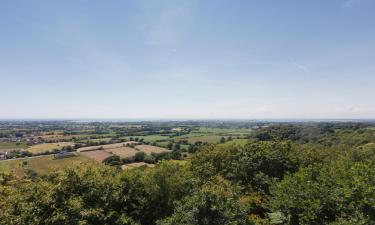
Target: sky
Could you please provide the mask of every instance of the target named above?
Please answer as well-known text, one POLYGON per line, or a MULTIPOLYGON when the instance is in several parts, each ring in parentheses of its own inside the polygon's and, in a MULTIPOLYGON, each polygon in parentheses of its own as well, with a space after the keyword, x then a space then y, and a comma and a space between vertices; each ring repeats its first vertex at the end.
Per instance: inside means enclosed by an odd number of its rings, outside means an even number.
POLYGON ((63 0, 1 0, 0 5, 0 119, 23 118, 47 119, 66 118, 100 118, 221 119, 333 118, 374 119, 375 113, 375 0, 170 0, 63 0))

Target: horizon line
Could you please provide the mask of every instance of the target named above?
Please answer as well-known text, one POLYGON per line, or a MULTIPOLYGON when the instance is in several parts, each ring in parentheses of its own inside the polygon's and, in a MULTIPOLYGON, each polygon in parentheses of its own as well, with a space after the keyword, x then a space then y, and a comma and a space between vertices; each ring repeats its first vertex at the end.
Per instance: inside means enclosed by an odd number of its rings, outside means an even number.
POLYGON ((102 121, 111 122, 111 121, 116 122, 135 122, 158 121, 284 121, 343 121, 375 121, 375 118, 349 118, 339 117, 325 118, 321 117, 311 118, 251 118, 172 118, 174 117, 168 118, 153 118, 149 117, 145 118, 89 118, 82 118, 76 117, 78 118, 47 118, 49 117, 44 118, 40 117, 40 118, 36 117, 32 118, 21 117, 17 118, 0 118, 0 121, 91 121, 98 122, 102 121))

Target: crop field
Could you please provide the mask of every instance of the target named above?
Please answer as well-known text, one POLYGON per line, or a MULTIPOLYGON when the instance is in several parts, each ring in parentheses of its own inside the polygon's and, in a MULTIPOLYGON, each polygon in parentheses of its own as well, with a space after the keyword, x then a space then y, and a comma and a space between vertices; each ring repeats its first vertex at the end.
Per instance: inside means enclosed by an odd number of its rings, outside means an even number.
POLYGON ((0 161, 0 172, 11 174, 18 177, 23 177, 24 175, 23 166, 22 168, 21 160, 8 160, 4 161, 0 161))
POLYGON ((105 141, 103 142, 111 141, 112 138, 99 138, 95 139, 87 139, 87 141, 88 141, 96 143, 102 142, 105 141))
POLYGON ((9 150, 13 150, 22 148, 26 148, 28 146, 24 143, 12 142, 0 142, 0 152, 4 152, 9 150))
MULTIPOLYGON (((166 140, 171 138, 169 136, 157 135, 149 135, 147 136, 132 136, 133 140, 134 138, 143 139, 144 141, 145 142, 154 142, 166 140)), ((131 137, 126 137, 124 138, 128 139, 131 137)))
POLYGON ((40 174, 44 174, 48 173, 67 167, 77 164, 82 163, 93 163, 92 160, 86 158, 78 155, 75 155, 77 156, 58 159, 54 159, 54 157, 52 156, 45 156, 28 159, 28 165, 38 173, 40 174))
POLYGON ((248 134, 252 132, 252 130, 250 129, 238 129, 220 128, 216 128, 200 127, 198 131, 198 133, 214 134, 219 135, 226 135, 235 133, 248 134))
POLYGON ((82 156, 77 155, 77 156, 65 158, 58 159, 54 159, 53 156, 43 156, 31 158, 12 160, 0 161, 0 172, 10 173, 18 177, 23 177, 25 174, 25 169, 28 168, 32 169, 39 174, 43 175, 57 170, 77 164, 82 163, 92 163, 93 161, 89 159, 82 156))
POLYGON ((128 145, 136 144, 139 142, 129 141, 128 142, 124 142, 111 144, 101 145, 95 146, 83 147, 76 150, 79 152, 89 151, 98 150, 102 150, 113 149, 122 147, 126 147, 128 145))
POLYGON ((74 146, 74 143, 72 142, 59 142, 57 143, 47 143, 35 145, 28 148, 26 149, 30 152, 34 154, 43 153, 48 152, 46 151, 51 151, 55 149, 57 149, 61 150, 63 147, 68 146, 74 146))
POLYGON ((86 157, 94 160, 100 163, 101 163, 106 159, 111 156, 113 155, 103 150, 94 150, 92 151, 88 151, 80 152, 79 154, 86 157))
MULTIPOLYGON (((181 140, 187 140, 189 144, 194 144, 194 143, 199 141, 202 142, 206 142, 210 144, 212 144, 219 143, 222 136, 206 135, 208 136, 196 136, 184 138, 177 138, 175 139, 176 141, 181 140)), ((228 137, 223 136, 226 138, 228 137)))
POLYGON ((133 148, 127 147, 118 147, 120 148, 107 149, 104 151, 111 153, 120 157, 121 158, 126 158, 134 156, 139 151, 133 148))
POLYGON ((169 152, 171 151, 165 148, 155 146, 147 145, 138 145, 136 146, 135 147, 135 148, 141 151, 146 153, 147 154, 155 153, 157 154, 165 152, 169 152))
POLYGON ((83 134, 67 135, 58 134, 55 134, 51 135, 46 135, 40 136, 43 140, 50 141, 57 141, 72 140, 73 138, 78 139, 84 139, 89 137, 91 136, 87 134, 83 134))

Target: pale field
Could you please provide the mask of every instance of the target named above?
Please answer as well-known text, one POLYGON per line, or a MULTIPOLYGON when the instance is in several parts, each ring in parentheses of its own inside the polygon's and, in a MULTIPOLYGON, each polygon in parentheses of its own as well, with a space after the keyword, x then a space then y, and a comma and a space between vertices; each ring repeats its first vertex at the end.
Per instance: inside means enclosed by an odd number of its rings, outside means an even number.
POLYGON ((113 139, 111 138, 99 138, 95 139, 87 139, 87 141, 94 142, 99 142, 104 141, 105 142, 110 141, 113 139))
POLYGON ((104 151, 111 153, 120 157, 121 158, 126 158, 134 156, 138 152, 136 149, 128 147, 118 147, 120 148, 107 149, 104 151))
POLYGON ((156 146, 146 145, 138 145, 136 146, 135 147, 135 148, 141 151, 146 153, 147 154, 155 153, 157 154, 166 152, 170 152, 170 150, 168 150, 168 149, 156 146))
POLYGON ((30 147, 26 149, 28 151, 34 154, 43 153, 48 152, 46 151, 51 151, 55 149, 57 149, 61 150, 63 147, 68 146, 74 146, 75 143, 71 142, 59 142, 57 143, 47 143, 30 146, 30 147))
POLYGON ((106 159, 111 156, 113 155, 105 151, 101 150, 94 150, 92 151, 88 151, 80 152, 79 154, 86 157, 94 160, 100 163, 101 163, 106 159))
POLYGON ((82 134, 68 135, 56 134, 52 134, 54 135, 48 135, 38 136, 44 140, 49 141, 53 140, 57 141, 62 140, 69 140, 73 138, 78 138, 78 139, 82 138, 86 138, 90 136, 91 135, 86 134, 82 134))
POLYGON ((0 172, 9 173, 14 175, 18 177, 22 177, 26 174, 24 172, 25 168, 30 168, 39 174, 44 175, 58 170, 78 164, 87 163, 94 163, 93 161, 85 157, 77 155, 73 157, 70 157, 58 159, 54 159, 54 157, 50 155, 46 156, 42 156, 38 157, 21 159, 11 160, 0 161, 0 172), (23 166, 22 165, 24 161, 27 165, 23 166))
POLYGON ((103 149, 103 150, 119 148, 124 147, 126 147, 127 144, 136 144, 139 142, 129 141, 127 142, 123 142, 119 143, 109 144, 103 145, 93 146, 78 148, 77 151, 80 152, 96 150, 103 149))

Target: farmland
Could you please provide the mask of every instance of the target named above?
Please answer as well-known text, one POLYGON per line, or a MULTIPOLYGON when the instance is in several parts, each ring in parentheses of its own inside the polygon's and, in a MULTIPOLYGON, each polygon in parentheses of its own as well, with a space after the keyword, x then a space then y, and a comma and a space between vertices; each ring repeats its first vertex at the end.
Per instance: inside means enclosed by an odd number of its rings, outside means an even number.
POLYGON ((105 151, 101 150, 95 150, 91 151, 87 151, 81 152, 79 154, 83 156, 94 160, 100 163, 104 161, 106 159, 112 155, 112 154, 109 153, 105 151))
POLYGON ((134 148, 138 150, 144 152, 147 154, 155 153, 157 154, 162 153, 170 151, 168 150, 167 149, 155 146, 147 145, 139 145, 135 146, 136 147, 134 148))
POLYGON ((139 151, 134 148, 126 147, 121 147, 117 148, 107 149, 105 151, 118 156, 121 158, 125 158, 132 157, 139 151))
POLYGON ((60 150, 64 147, 68 146, 72 146, 75 144, 72 142, 59 142, 57 143, 46 143, 30 146, 32 147, 27 148, 28 151, 34 154, 43 153, 50 151, 48 152, 50 152, 56 149, 59 150, 60 150))
POLYGON ((25 148, 28 146, 24 143, 14 142, 0 142, 0 152, 5 152, 5 151, 17 149, 25 148))
MULTIPOLYGON (((24 150, 14 150, 9 154, 0 153, 1 158, 0 165, 0 195, 15 183, 25 191, 14 192, 10 195, 1 196, 0 209, 5 203, 10 210, 21 206, 24 213, 35 207, 41 212, 52 202, 60 211, 78 209, 77 212, 90 212, 86 209, 107 207, 115 213, 134 207, 128 202, 136 199, 136 205, 141 207, 138 214, 130 219, 135 221, 150 212, 155 213, 157 208, 169 210, 169 217, 174 217, 174 211, 182 210, 173 203, 183 204, 182 217, 199 209, 191 207, 212 202, 222 210, 227 210, 226 205, 221 209, 222 201, 230 202, 232 210, 242 207, 248 214, 242 216, 243 219, 254 218, 262 224, 267 224, 268 220, 277 222, 283 219, 278 212, 285 207, 310 212, 310 201, 300 198, 302 194, 308 198, 312 195, 320 201, 335 201, 335 193, 348 192, 349 203, 352 195, 366 203, 368 196, 362 196, 355 190, 363 190, 373 196, 372 187, 375 176, 373 170, 375 155, 375 133, 374 126, 365 124, 317 123, 274 124, 233 122, 178 122, 173 122, 105 123, 78 123, 62 122, 19 124, 9 124, 7 128, 0 129, 3 147, 24 146, 30 146, 24 150), (4 189, 1 184, 10 179, 9 185, 4 189), (80 204, 82 200, 87 204, 94 204, 87 208, 80 204), (239 198, 233 198, 233 193, 239 194, 239 198), (115 207, 110 202, 118 200, 115 207), (12 204, 20 199, 17 205, 12 204), (317 181, 311 177, 319 177, 317 181), (299 201, 304 201, 302 207, 299 201), (60 207, 61 200, 64 205, 60 207)), ((136 224, 157 224, 160 218, 151 216, 136 224)), ((320 224, 329 224, 323 219, 320 224)))
POLYGON ((77 156, 66 158, 56 159, 52 156, 41 156, 33 158, 25 159, 20 159, 5 161, 0 161, 0 171, 13 174, 17 176, 17 177, 21 177, 25 175, 25 170, 30 169, 34 170, 37 173, 42 175, 64 168, 81 163, 92 163, 92 161, 83 156, 75 155, 77 156))
POLYGON ((124 147, 131 145, 137 144, 139 142, 129 141, 128 142, 124 142, 111 144, 101 145, 87 147, 83 147, 76 150, 79 152, 89 151, 96 150, 104 150, 113 149, 117 148, 124 147))
POLYGON ((156 142, 166 140, 170 138, 169 136, 155 135, 149 135, 145 136, 138 136, 124 137, 122 138, 131 139, 129 138, 136 139, 143 139, 144 142, 156 142))
MULTIPOLYGON (((212 144, 219 143, 221 138, 223 137, 223 136, 205 135, 201 136, 195 136, 189 137, 177 138, 174 140, 186 140, 189 144, 193 144, 197 142, 207 143, 212 144)), ((224 135, 224 139, 225 138, 228 138, 226 137, 224 135)))

